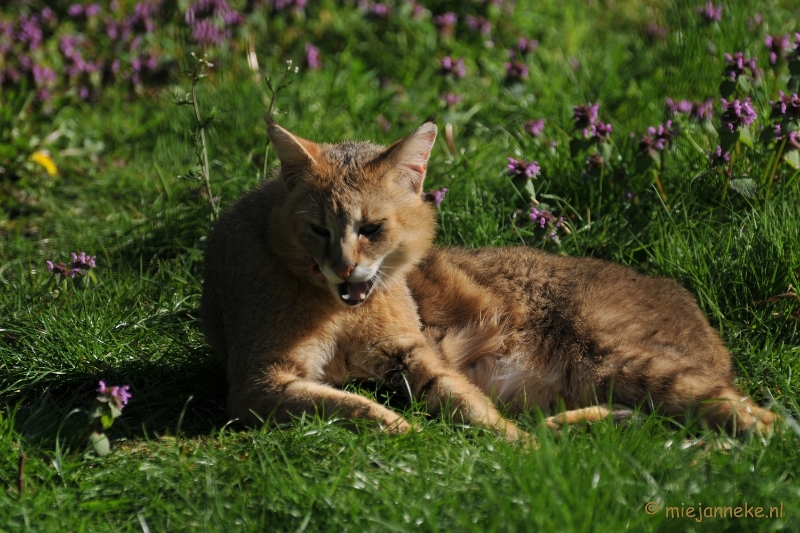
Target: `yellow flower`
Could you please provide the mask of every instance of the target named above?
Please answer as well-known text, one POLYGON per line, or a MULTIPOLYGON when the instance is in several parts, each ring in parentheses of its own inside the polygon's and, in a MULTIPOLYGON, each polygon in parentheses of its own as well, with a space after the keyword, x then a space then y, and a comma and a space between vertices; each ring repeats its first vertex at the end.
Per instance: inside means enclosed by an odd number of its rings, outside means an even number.
POLYGON ((40 150, 35 152, 29 156, 29 160, 39 164, 44 167, 49 176, 54 176, 58 175, 58 169, 55 163, 51 157, 48 151, 40 150))

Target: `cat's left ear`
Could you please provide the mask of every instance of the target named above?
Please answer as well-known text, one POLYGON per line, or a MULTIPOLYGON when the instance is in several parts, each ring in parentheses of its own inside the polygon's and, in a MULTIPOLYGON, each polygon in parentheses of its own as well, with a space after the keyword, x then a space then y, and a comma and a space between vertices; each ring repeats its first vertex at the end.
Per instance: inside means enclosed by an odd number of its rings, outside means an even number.
POLYGON ((423 183, 426 173, 429 156, 437 135, 437 125, 432 122, 425 122, 412 133, 392 146, 387 151, 389 161, 402 170, 402 178, 415 194, 421 194, 423 183))

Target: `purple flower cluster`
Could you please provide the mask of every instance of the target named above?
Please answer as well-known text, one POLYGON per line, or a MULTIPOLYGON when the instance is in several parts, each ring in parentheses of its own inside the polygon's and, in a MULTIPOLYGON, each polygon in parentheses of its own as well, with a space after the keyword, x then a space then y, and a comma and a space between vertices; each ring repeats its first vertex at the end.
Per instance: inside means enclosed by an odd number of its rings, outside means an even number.
POLYGON ((479 32, 483 35, 490 35, 492 28, 492 24, 489 20, 484 17, 477 17, 470 15, 466 16, 466 22, 467 26, 470 30, 479 32))
POLYGON ((532 39, 528 39, 524 37, 520 37, 517 42, 516 48, 510 50, 510 54, 515 52, 520 55, 524 55, 532 53, 537 49, 539 44, 538 40, 532 39))
POLYGON ((641 139, 639 145, 639 153, 652 156, 664 150, 672 145, 674 137, 677 135, 677 131, 670 119, 666 123, 660 124, 656 127, 648 127, 648 132, 641 139))
POLYGON ((656 40, 664 40, 667 35, 667 29, 661 26, 656 23, 651 21, 647 23, 646 31, 647 35, 656 40))
POLYGON ((192 39, 200 45, 219 45, 231 37, 232 27, 244 24, 244 18, 240 13, 229 6, 226 0, 198 0, 189 6, 185 12, 185 20, 192 30, 192 39))
POLYGON ((310 43, 305 43, 305 62, 307 67, 311 70, 319 70, 322 66, 322 62, 320 58, 320 52, 319 48, 315 46, 310 43))
POLYGON ((585 104, 573 107, 573 118, 576 130, 580 130, 584 139, 598 142, 602 142, 608 140, 612 131, 612 126, 598 121, 599 103, 585 104))
POLYGON ((531 178, 535 177, 539 174, 541 169, 537 161, 532 161, 528 162, 524 160, 517 160, 508 156, 507 174, 512 177, 523 177, 531 178))
POLYGON ((721 122, 722 126, 727 128, 730 132, 734 132, 739 126, 748 126, 756 120, 757 114, 752 106, 749 96, 743 102, 737 99, 730 102, 723 98, 721 100, 723 111, 721 118, 721 122))
POLYGON ((776 141, 781 142, 786 140, 785 151, 796 150, 800 147, 800 131, 794 130, 789 132, 788 136, 783 133, 781 124, 774 124, 774 133, 776 141))
POLYGON ((551 211, 544 209, 540 209, 535 206, 532 206, 530 214, 531 220, 541 228, 545 228, 548 224, 558 229, 563 224, 563 217, 556 218, 551 211))
POLYGON ((793 50, 793 49, 790 39, 790 35, 766 35, 765 40, 765 44, 769 52, 769 60, 770 64, 774 65, 780 60, 785 59, 788 53, 793 50))
POLYGON ((701 120, 711 120, 714 114, 713 105, 713 99, 709 99, 705 101, 693 102, 686 100, 675 101, 668 97, 666 103, 667 108, 672 115, 683 114, 689 114, 690 119, 701 120))
POLYGON ((792 119, 800 119, 800 98, 797 93, 791 94, 793 95, 784 94, 783 91, 779 91, 779 97, 778 101, 771 101, 772 111, 772 118, 786 116, 792 119))
POLYGON ((721 21, 723 5, 721 4, 715 6, 711 1, 707 1, 705 5, 697 8, 697 11, 701 16, 704 21, 708 23, 717 22, 721 21))
POLYGON ((96 266, 96 256, 89 256, 84 252, 77 253, 71 253, 73 263, 69 266, 62 262, 55 264, 51 260, 46 261, 49 271, 55 275, 57 279, 68 276, 74 279, 76 275, 81 275, 86 271, 96 266))
POLYGON ((386 4, 372 2, 368 0, 360 0, 358 4, 358 9, 374 18, 387 18, 391 13, 391 8, 386 4))
POLYGON ((118 2, 111 2, 110 10, 99 3, 74 3, 65 10, 78 31, 68 34, 58 26, 59 21, 52 9, 45 7, 39 12, 20 15, 16 21, 0 23, 0 87, 8 82, 15 84, 26 77, 36 89, 40 100, 48 100, 60 91, 86 99, 103 84, 109 83, 119 78, 127 79, 138 85, 146 72, 155 72, 159 65, 160 50, 146 46, 142 35, 154 32, 163 0, 142 0, 132 5, 127 15, 121 9, 118 2), (48 53, 39 52, 45 45, 48 53))
POLYGON ((307 4, 307 0, 274 0, 273 6, 276 11, 291 10, 297 12, 301 11, 305 8, 307 4))
POLYGON ((447 94, 442 94, 440 98, 445 105, 445 106, 450 108, 455 106, 463 100, 463 97, 452 92, 448 92, 447 94))
POLYGON ((454 32, 458 19, 458 16, 452 12, 446 12, 446 13, 432 17, 442 36, 452 36, 454 32))
POLYGON ((714 151, 709 154, 709 161, 712 166, 723 166, 729 162, 731 157, 730 152, 723 152, 722 148, 718 145, 714 151))
POLYGON ((573 107, 573 119, 575 122, 576 129, 583 129, 596 123, 598 117, 599 107, 599 103, 595 103, 593 104, 584 104, 573 107))
POLYGON ((530 120, 525 123, 524 127, 525 131, 535 138, 541 136, 544 130, 545 124, 545 119, 540 119, 538 120, 530 120))
POLYGON ((724 72, 726 77, 729 77, 732 81, 736 81, 739 76, 747 74, 753 79, 761 77, 762 72, 757 66, 757 58, 746 58, 742 52, 737 52, 732 55, 725 52, 726 67, 724 72))
POLYGON ((120 410, 126 405, 132 396, 132 395, 129 391, 130 385, 116 386, 108 387, 102 379, 97 390, 103 398, 102 399, 106 401, 113 401, 120 410))
POLYGON ((504 67, 506 71, 506 78, 510 81, 520 81, 527 78, 529 74, 529 70, 526 64, 517 60, 513 60, 504 64, 504 67))
POLYGON ((439 73, 442 75, 452 75, 457 78, 463 79, 467 73, 463 56, 457 60, 453 60, 450 56, 446 56, 441 59, 439 73))
POLYGON ((70 17, 75 18, 85 18, 87 19, 95 17, 100 14, 102 7, 98 4, 92 4, 85 6, 81 4, 73 4, 68 7, 67 12, 70 17))
POLYGON ((423 199, 426 201, 432 202, 438 207, 443 200, 448 190, 447 188, 441 188, 443 189, 424 192, 423 195, 423 199))

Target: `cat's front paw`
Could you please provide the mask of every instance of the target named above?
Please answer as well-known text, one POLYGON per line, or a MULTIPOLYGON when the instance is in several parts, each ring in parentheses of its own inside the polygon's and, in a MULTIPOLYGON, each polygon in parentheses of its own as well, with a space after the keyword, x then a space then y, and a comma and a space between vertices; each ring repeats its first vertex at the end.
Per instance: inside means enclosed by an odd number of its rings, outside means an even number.
POLYGON ((380 424, 381 431, 391 435, 397 435, 407 433, 415 429, 415 427, 401 416, 397 416, 393 421, 386 421, 380 424))

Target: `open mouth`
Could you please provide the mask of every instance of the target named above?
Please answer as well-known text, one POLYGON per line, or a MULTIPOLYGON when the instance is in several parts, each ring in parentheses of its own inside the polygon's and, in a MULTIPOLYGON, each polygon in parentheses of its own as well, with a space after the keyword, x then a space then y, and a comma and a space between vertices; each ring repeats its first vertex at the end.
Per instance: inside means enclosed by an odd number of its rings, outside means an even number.
POLYGON ((344 303, 351 306, 355 306, 364 302, 373 287, 373 280, 367 280, 369 281, 355 282, 346 282, 342 283, 337 286, 339 295, 344 303))

